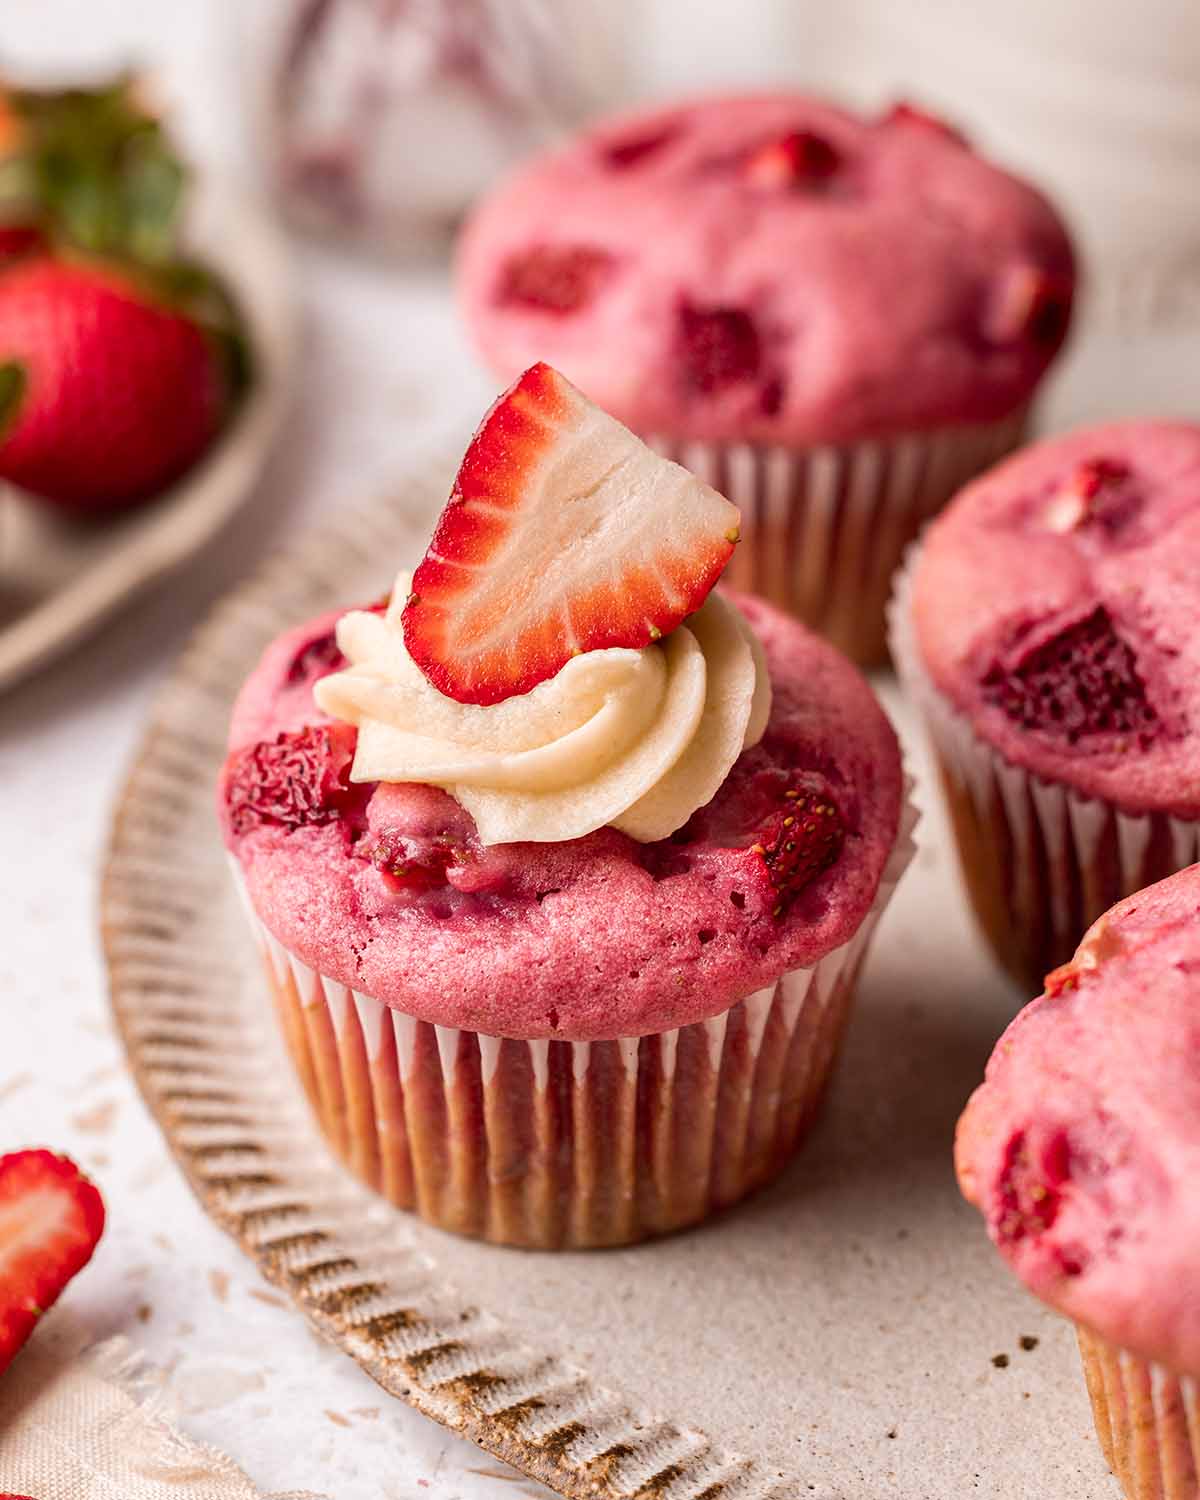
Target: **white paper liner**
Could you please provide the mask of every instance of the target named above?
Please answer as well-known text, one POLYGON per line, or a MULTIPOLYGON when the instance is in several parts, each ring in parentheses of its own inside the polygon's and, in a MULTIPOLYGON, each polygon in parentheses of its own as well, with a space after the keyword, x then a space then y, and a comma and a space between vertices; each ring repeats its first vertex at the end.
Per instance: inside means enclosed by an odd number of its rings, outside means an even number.
POLYGON ((942 508, 962 485, 1019 445, 1026 429, 1028 405, 1000 422, 935 430, 839 446, 790 447, 779 445, 677 441, 659 434, 645 435, 651 447, 697 474, 737 505, 742 514, 741 539, 723 577, 728 586, 760 595, 799 617, 861 664, 879 663, 885 656, 885 611, 893 574, 926 521, 942 508))
POLYGON ((1197 1381, 1111 1344, 1077 1324, 1077 1333, 1098 1437, 1107 1461, 1120 1481, 1129 1500, 1195 1500, 1200 1491, 1200 1386, 1197 1381))
POLYGON ((253 913, 237 865, 234 876, 263 955, 288 1049, 325 1136, 350 1169, 391 1201, 442 1227, 501 1243, 549 1248, 625 1244, 685 1227, 736 1201, 781 1169, 820 1103, 851 1003, 854 984, 871 936, 913 854, 914 809, 906 801, 896 842, 872 905, 854 937, 810 968, 794 970, 710 1019, 666 1032, 608 1041, 517 1041, 421 1022, 313 970, 279 942, 253 913))
POLYGON ((897 577, 889 612, 889 646, 901 683, 922 714, 941 770, 966 883, 978 918, 1000 961, 1024 984, 1039 986, 1046 973, 1070 960, 1086 929, 1117 901, 1200 860, 1200 823, 1157 813, 1133 815, 1102 799, 1085 797, 1062 783, 1043 779, 1013 765, 978 735, 968 718, 938 691, 924 668, 912 618, 912 596, 920 546, 912 547, 897 577))

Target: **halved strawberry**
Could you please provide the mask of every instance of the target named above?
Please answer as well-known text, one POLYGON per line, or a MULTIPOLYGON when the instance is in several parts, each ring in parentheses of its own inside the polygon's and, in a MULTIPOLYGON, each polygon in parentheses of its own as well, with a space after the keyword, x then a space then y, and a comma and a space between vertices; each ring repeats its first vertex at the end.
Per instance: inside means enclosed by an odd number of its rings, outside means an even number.
POLYGON ((39 1317, 55 1302, 69 1281, 89 1260, 104 1228, 105 1210, 98 1189, 66 1158, 41 1149, 21 1151, 0 1157, 0 1369, 1 1373, 28 1339, 39 1317))
POLYGON ((671 632, 705 600, 733 551, 740 519, 738 509, 687 471, 656 454, 546 364, 535 364, 489 410, 468 449, 429 548, 417 570, 402 618, 409 655, 439 691, 460 702, 487 705, 527 692, 558 672, 572 655, 608 647, 642 647, 671 632))

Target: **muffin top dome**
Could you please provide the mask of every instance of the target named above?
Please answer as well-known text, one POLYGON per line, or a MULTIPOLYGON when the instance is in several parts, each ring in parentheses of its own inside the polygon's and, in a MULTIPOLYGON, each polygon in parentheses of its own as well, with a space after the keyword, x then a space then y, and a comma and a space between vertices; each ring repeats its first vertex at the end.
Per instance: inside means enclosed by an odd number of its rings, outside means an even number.
POLYGON ((756 600, 729 595, 762 642, 773 691, 771 713, 761 740, 741 755, 715 797, 670 838, 642 843, 610 826, 565 842, 480 845, 469 814, 445 790, 413 784, 346 785, 355 730, 328 718, 314 705, 313 683, 345 666, 333 633, 338 614, 324 616, 286 633, 270 646, 237 699, 218 799, 226 840, 240 866, 253 908, 279 941, 317 971, 425 1021, 508 1037, 581 1040, 641 1034, 706 1020, 793 968, 810 966, 854 936, 874 900, 897 838, 903 791, 898 742, 865 681, 834 649, 789 618, 756 600), (781 900, 780 878, 792 886, 781 900))
POLYGON ((545 358, 631 427, 667 437, 806 445, 1004 418, 1024 404, 1066 335, 1074 284, 1072 246, 1055 212, 1035 189, 978 157, 951 128, 905 105, 868 120, 816 99, 789 93, 701 100, 610 120, 525 166, 484 200, 464 232, 458 264, 461 305, 488 364, 507 377, 535 358, 545 358))
POLYGON ((1042 1299, 1112 1343, 1185 1374, 1200 1375, 1200 969, 1200 866, 1194 866, 1119 903, 1089 930, 1071 964, 1049 976, 1045 994, 1024 1009, 997 1044, 985 1076, 958 1124, 956 1164, 963 1192, 983 1213, 992 1239, 1021 1280, 1042 1299))
POLYGON ((968 485, 927 531, 912 579, 912 616, 920 661, 935 687, 1008 762, 1042 778, 1065 784, 1082 796, 1104 798, 1130 814, 1161 812, 1188 819, 1200 816, 1200 528, 1200 425, 1158 422, 1131 422, 1078 431, 1030 447, 968 485))

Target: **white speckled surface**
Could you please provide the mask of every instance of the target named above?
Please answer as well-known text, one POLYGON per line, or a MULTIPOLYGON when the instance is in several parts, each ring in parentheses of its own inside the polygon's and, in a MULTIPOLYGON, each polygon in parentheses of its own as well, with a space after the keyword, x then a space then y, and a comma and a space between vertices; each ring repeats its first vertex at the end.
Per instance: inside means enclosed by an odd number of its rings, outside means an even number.
MULTIPOLYGON (((125 1074, 108 1018, 95 931, 94 884, 111 798, 152 690, 202 609, 269 549, 279 530, 383 485, 398 466, 462 433, 491 394, 458 333, 440 271, 390 273, 305 250, 298 269, 309 321, 298 408, 259 497, 190 570, 62 663, 0 699, 0 784, 4 789, 4 858, 0 862, 0 1149, 42 1140, 73 1152, 98 1178, 110 1203, 110 1229, 94 1263, 58 1311, 98 1338, 123 1331, 163 1368, 189 1431, 225 1448, 265 1488, 304 1487, 345 1500, 434 1500, 542 1491, 383 1394, 343 1356, 318 1344, 192 1201, 125 1074)), ((945 1429, 939 1452, 905 1455, 907 1473, 930 1473, 930 1484, 888 1493, 949 1495, 933 1481, 974 1410, 997 1410, 980 1396, 999 1384, 1011 1425, 984 1435, 1021 1453, 1049 1433, 1022 1427, 1026 1412, 1050 1409, 1065 1418, 1084 1477, 1062 1495, 1109 1493, 1089 1438, 1081 1383, 1062 1388, 1045 1373, 1073 1359, 1067 1330, 1031 1304, 991 1303, 1029 1308, 1017 1320, 950 1299, 895 1307, 884 1328, 864 1324, 855 1279, 893 1275, 887 1191, 883 1191, 814 1285, 846 1347, 830 1374, 828 1411, 797 1413, 796 1445, 819 1473, 822 1451, 850 1431, 873 1432, 869 1469, 900 1472, 905 1420, 891 1405, 862 1406, 862 1376, 885 1383, 896 1348, 917 1385, 925 1368, 931 1402, 920 1413, 925 1432, 945 1429), (959 1403, 934 1411, 941 1334, 965 1320, 978 1320, 979 1370, 959 1403), (1019 1333, 1039 1333, 1050 1349, 1015 1351, 1019 1333), (1008 1351, 1010 1367, 997 1371, 989 1356, 1008 1351)), ((893 1021, 923 1038, 931 1074, 948 1067, 961 1082, 937 1091, 897 1059, 894 1097, 869 1100, 866 1138, 887 1141, 898 1100, 911 1109, 919 1155, 907 1164, 905 1181, 934 1183, 947 1224, 969 1231, 970 1217, 947 1190, 951 1092, 973 1074, 1008 1001, 967 924, 946 852, 933 847, 940 823, 928 820, 919 865, 880 937, 868 984, 897 992, 893 1021), (970 1019, 954 1007, 961 989, 980 997, 970 1019)), ((215 160, 239 156, 212 6, 147 0, 40 0, 5 15, 5 55, 52 62, 109 60, 151 51, 197 145, 215 160)), ((1134 349, 1080 344, 1055 392, 1052 419, 1187 409, 1187 338, 1134 349)), ((806 1183, 833 1214, 865 1186, 887 1188, 888 1161, 856 1151, 853 1138, 806 1183)), ((686 1345, 716 1373, 705 1405, 749 1413, 759 1371, 729 1364, 714 1325, 686 1345)), ((595 1326, 627 1322, 618 1259, 563 1260, 546 1273, 556 1280, 576 1276, 597 1310, 595 1326)), ((789 1255, 768 1194, 747 1209, 754 1248, 746 1270, 769 1296, 773 1255, 789 1255)), ((702 1240, 676 1240, 661 1263, 667 1307, 681 1319, 694 1298, 688 1267, 702 1240)), ((793 1351, 783 1318, 763 1361, 828 1360, 828 1349, 793 1351)), ((968 1253, 973 1276, 1004 1278, 977 1237, 968 1253)), ((994 1452, 973 1483, 986 1494, 1005 1467, 994 1452)), ((605 1370, 610 1356, 584 1336, 573 1353, 605 1370)), ((879 1042, 859 1030, 848 1062, 879 1042)), ((945 1275, 953 1282, 957 1263, 947 1249, 945 1275)), ((626 1252, 644 1266, 654 1249, 626 1252)), ((787 1184, 807 1180, 801 1164, 787 1184)))

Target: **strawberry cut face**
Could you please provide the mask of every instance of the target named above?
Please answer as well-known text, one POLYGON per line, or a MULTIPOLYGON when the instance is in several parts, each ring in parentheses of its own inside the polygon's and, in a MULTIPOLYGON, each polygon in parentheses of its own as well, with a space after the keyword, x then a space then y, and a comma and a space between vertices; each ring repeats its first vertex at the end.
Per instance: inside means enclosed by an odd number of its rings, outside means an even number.
POLYGON ((1081 748, 1099 750, 1131 743, 1145 749, 1164 732, 1164 724, 1150 700, 1133 651, 1117 632, 1107 610, 1102 606, 1032 649, 1011 668, 994 661, 981 680, 985 701, 1000 709, 1012 722, 1081 748))
POLYGON ((425 558, 417 568, 401 621, 408 653, 438 690, 459 702, 486 705, 525 693, 557 673, 574 654, 613 647, 642 648, 671 632, 704 601, 732 553, 740 520, 736 507, 682 468, 660 457, 546 364, 534 365, 493 405, 469 447, 425 558))
POLYGON ((66 1158, 38 1148, 0 1156, 0 1374, 31 1334, 40 1316, 55 1302, 73 1276, 88 1262, 104 1228, 105 1208, 97 1188, 66 1158))

